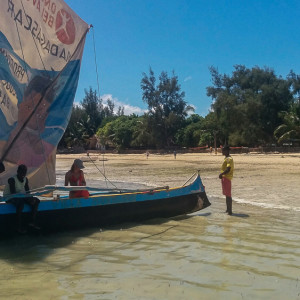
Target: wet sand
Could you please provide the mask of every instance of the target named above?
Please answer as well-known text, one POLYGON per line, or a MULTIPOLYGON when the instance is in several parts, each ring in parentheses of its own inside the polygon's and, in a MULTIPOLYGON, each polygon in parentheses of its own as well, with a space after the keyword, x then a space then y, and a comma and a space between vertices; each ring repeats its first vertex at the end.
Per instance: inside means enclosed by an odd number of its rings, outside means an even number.
MULTIPOLYGON (((92 155, 91 153, 90 157, 83 155, 58 155, 57 166, 58 170, 68 168, 74 158, 80 158, 84 160, 86 167, 85 171, 87 181, 92 182, 95 178, 100 179, 104 178, 94 165, 96 164, 100 171, 105 174, 110 181, 143 183, 152 186, 161 186, 165 185, 174 186, 181 186, 195 172, 199 170, 208 195, 222 197, 220 183, 218 176, 224 158, 221 154, 216 155, 204 154, 177 154, 176 161, 173 155, 159 155, 151 154, 148 159, 143 155, 136 155, 132 154, 122 155, 107 154, 105 155, 92 155)), ((298 195, 299 191, 300 173, 300 154, 233 154, 235 169, 233 183, 233 199, 238 202, 251 204, 273 208, 292 209, 300 211, 300 203, 298 195)), ((60 173, 60 180, 64 175, 60 173)))
MULTIPOLYGON (((103 299, 300 299, 300 241, 298 184, 300 174, 299 155, 233 155, 236 169, 233 185, 234 216, 224 214, 225 206, 218 177, 219 169, 223 159, 222 155, 196 154, 178 155, 176 161, 172 155, 150 155, 148 161, 145 155, 105 155, 105 169, 103 169, 103 156, 97 157, 92 155, 94 162, 85 162, 86 179, 93 184, 102 177, 96 169, 94 163, 114 184, 126 186, 125 182, 143 183, 148 185, 157 186, 165 185, 176 186, 182 185, 198 168, 213 206, 188 216, 148 221, 140 224, 121 224, 112 228, 97 228, 37 237, 24 236, 7 241, 0 241, 1 299, 103 299)), ((64 175, 75 156, 65 155, 57 159, 58 182, 62 182, 64 175)), ((79 155, 80 158, 85 159, 84 155, 79 155)))

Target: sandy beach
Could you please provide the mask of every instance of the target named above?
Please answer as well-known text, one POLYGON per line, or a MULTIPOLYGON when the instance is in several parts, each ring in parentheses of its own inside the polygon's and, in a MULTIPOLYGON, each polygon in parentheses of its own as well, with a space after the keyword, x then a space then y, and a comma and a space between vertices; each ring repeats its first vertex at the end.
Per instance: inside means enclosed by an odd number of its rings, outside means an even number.
POLYGON ((0 269, 2 270, 0 299, 122 299, 126 300, 239 299, 300 299, 300 230, 299 226, 300 210, 298 191, 300 160, 300 154, 265 154, 234 155, 235 173, 233 184, 233 216, 224 213, 225 205, 218 176, 223 157, 219 155, 201 154, 179 154, 175 160, 173 155, 150 155, 148 159, 143 155, 97 155, 91 154, 89 158, 85 155, 57 155, 57 180, 59 185, 63 183, 65 173, 70 167, 74 158, 80 158, 84 160, 87 184, 107 186, 102 173, 117 186, 130 187, 137 186, 141 183, 153 186, 180 186, 195 172, 199 170, 209 198, 211 206, 194 214, 167 219, 159 219, 138 223, 131 223, 105 228, 93 228, 36 237, 25 236, 6 241, 0 241, 0 269))
MULTIPOLYGON (((96 179, 104 179, 101 173, 105 173, 108 179, 114 182, 130 182, 141 183, 153 186, 159 186, 168 185, 172 187, 184 184, 187 179, 198 170, 199 170, 208 195, 222 197, 220 183, 218 176, 224 157, 220 154, 216 155, 212 154, 201 153, 197 154, 178 154, 175 160, 173 154, 167 155, 151 154, 147 160, 146 154, 126 154, 122 155, 112 154, 96 155, 92 153, 89 157, 84 154, 70 155, 57 155, 57 170, 66 169, 71 165, 74 158, 80 158, 85 161, 86 169, 86 180, 92 182, 96 179)), ((233 183, 233 199, 238 202, 251 204, 273 208, 292 209, 300 211, 300 201, 298 196, 300 175, 300 154, 261 154, 252 153, 248 154, 232 154, 235 165, 235 169, 233 183)), ((57 179, 61 180, 61 176, 57 179)))

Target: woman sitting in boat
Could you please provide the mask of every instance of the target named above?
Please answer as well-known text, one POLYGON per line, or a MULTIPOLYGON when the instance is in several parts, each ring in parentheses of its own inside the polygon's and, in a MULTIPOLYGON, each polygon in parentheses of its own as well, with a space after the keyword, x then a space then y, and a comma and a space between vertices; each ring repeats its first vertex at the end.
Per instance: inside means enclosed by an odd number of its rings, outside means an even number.
MULTIPOLYGON (((75 159, 70 170, 66 173, 65 178, 65 186, 68 186, 70 183, 70 186, 84 186, 87 184, 86 183, 82 169, 84 168, 83 163, 80 159, 75 159)), ((77 190, 75 191, 70 191, 69 196, 71 198, 88 198, 90 193, 86 190, 77 190)))

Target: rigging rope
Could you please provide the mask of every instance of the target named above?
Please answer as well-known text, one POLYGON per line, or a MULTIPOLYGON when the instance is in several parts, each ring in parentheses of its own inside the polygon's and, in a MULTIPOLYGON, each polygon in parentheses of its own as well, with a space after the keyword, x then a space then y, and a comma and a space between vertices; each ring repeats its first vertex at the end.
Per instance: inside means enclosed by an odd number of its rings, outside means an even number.
POLYGON ((92 29, 93 43, 94 55, 95 65, 96 73, 97 81, 97 85, 99 98, 100 100, 100 92, 99 81, 99 77, 97 65, 96 51, 95 40, 94 33, 94 29, 93 25, 90 25, 90 26, 92 29))
MULTIPOLYGON (((95 39, 94 33, 94 29, 93 25, 90 25, 90 26, 92 29, 93 42, 94 58, 95 62, 96 76, 97 84, 99 99, 101 99, 100 93, 99 76, 97 64, 96 50, 95 39)), ((108 188, 107 182, 111 183, 106 176, 105 171, 105 162, 104 164, 105 158, 104 160, 105 151, 103 154, 103 164, 102 162, 103 168, 103 173, 97 168, 102 175, 103 175, 105 179, 106 187, 108 188)), ((115 185, 114 186, 117 188, 115 185)))
MULTIPOLYGON (((40 58, 42 64, 45 71, 46 71, 46 68, 41 55, 36 41, 34 38, 33 34, 31 35, 34 42, 35 46, 40 58)), ((27 16, 23 3, 23 1, 21 1, 21 3, 25 16, 27 16)), ((22 48, 22 52, 23 54, 23 49, 20 41, 21 50, 22 48)), ((28 21, 28 26, 30 25, 28 20, 26 17, 27 23, 28 21)), ((23 60, 25 61, 24 54, 23 56, 23 60)), ((20 40, 20 35, 19 37, 19 42, 20 40)), ((19 32, 18 30, 18 34, 19 36, 19 32)), ((17 25, 16 21, 15 22, 17 25)), ((28 74, 27 77, 28 79, 28 74)))
POLYGON ((88 156, 90 160, 94 165, 100 173, 101 174, 102 174, 106 181, 107 181, 118 190, 121 192, 121 189, 120 189, 106 177, 105 173, 101 172, 101 171, 95 163, 91 158, 89 155, 88 156))

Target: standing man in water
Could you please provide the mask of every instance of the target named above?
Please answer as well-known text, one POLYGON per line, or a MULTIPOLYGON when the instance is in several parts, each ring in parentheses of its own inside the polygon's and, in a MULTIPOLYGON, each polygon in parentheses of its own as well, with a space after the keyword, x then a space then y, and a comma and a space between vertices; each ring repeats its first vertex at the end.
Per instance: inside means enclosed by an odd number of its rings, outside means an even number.
POLYGON ((232 202, 231 187, 231 183, 233 176, 234 168, 234 164, 233 159, 230 155, 230 147, 225 145, 222 149, 222 154, 225 156, 224 161, 221 168, 221 172, 219 175, 220 180, 221 178, 223 196, 224 194, 226 197, 226 204, 227 208, 226 213, 227 211, 228 215, 232 215, 232 202))

